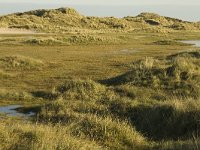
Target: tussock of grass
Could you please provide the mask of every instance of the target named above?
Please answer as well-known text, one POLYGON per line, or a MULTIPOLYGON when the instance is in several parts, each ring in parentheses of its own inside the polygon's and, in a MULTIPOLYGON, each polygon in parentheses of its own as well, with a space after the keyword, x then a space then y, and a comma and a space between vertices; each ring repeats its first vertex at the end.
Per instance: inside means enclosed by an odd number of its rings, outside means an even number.
POLYGON ((21 56, 5 56, 7 57, 0 58, 0 65, 5 68, 18 69, 26 70, 29 69, 27 70, 32 69, 37 69, 41 68, 44 64, 42 61, 35 59, 27 57, 21 56))
POLYGON ((115 86, 115 88, 113 89, 117 95, 121 95, 119 96, 124 97, 131 99, 129 100, 134 100, 143 99, 141 100, 147 99, 158 100, 163 101, 167 99, 168 99, 169 96, 165 93, 163 91, 159 90, 150 89, 145 87, 139 87, 131 85, 125 84, 127 85, 123 85, 115 86))
POLYGON ((108 84, 119 85, 123 85, 125 84, 132 85, 140 87, 149 87, 155 89, 163 90, 169 94, 185 97, 189 97, 198 98, 200 93, 199 88, 200 82, 199 78, 200 74, 200 67, 198 55, 199 52, 189 52, 184 55, 191 55, 188 57, 184 57, 183 54, 176 55, 170 56, 166 58, 160 60, 155 58, 147 58, 143 60, 139 61, 136 62, 131 65, 132 69, 128 72, 120 76, 104 81, 108 83, 108 84))
POLYGON ((76 35, 74 36, 73 36, 68 39, 69 43, 74 44, 93 44, 91 43, 95 44, 102 43, 100 44, 105 43, 122 43, 123 41, 119 39, 110 37, 106 37, 94 35, 76 35))
MULTIPOLYGON (((130 115, 132 114, 131 119, 138 130, 145 134, 149 137, 152 137, 157 140, 164 139, 168 139, 189 138, 191 137, 191 133, 198 133, 198 128, 199 124, 198 120, 200 117, 199 109, 191 109, 179 110, 170 104, 160 104, 151 106, 145 105, 139 105, 139 106, 132 109, 131 108, 132 113, 130 115)), ((195 102, 192 103, 195 104, 195 102)))
POLYGON ((0 149, 9 150, 22 149, 45 150, 43 149, 53 150, 57 149, 64 150, 91 150, 95 149, 99 150, 104 149, 93 141, 88 141, 87 139, 83 139, 71 136, 69 132, 70 132, 69 128, 65 127, 58 126, 44 125, 36 125, 24 122, 16 122, 14 123, 10 121, 8 122, 0 123, 0 149))
POLYGON ((104 146, 109 148, 110 149, 141 149, 145 148, 146 143, 147 144, 145 140, 136 130, 125 123, 118 121, 113 121, 112 119, 108 118, 104 118, 93 116, 87 115, 86 117, 82 117, 81 121, 79 121, 79 123, 75 125, 76 131, 75 129, 75 134, 84 134, 84 136, 88 137, 92 140, 94 140, 101 145, 105 145, 104 146))
POLYGON ((28 39, 24 41, 21 41, 26 44, 37 45, 53 45, 60 44, 58 45, 66 44, 68 43, 64 43, 64 41, 51 37, 47 37, 49 38, 34 38, 28 39))
POLYGON ((13 91, 12 90, 10 91, 2 89, 0 91, 0 99, 3 100, 7 100, 22 101, 29 101, 34 99, 34 98, 31 94, 27 92, 23 92, 13 91))
POLYGON ((56 88, 56 92, 60 95, 65 99, 72 99, 77 100, 75 99, 82 100, 96 100, 100 98, 106 91, 106 87, 91 80, 83 80, 77 79, 79 80, 70 80, 66 81, 63 85, 61 85, 56 88))
MULTIPOLYGON (((63 101, 59 101, 49 104, 43 108, 39 115, 40 120, 46 122, 51 122, 56 123, 60 122, 66 126, 69 126, 71 134, 77 137, 85 138, 89 138, 90 140, 94 141, 100 145, 101 145, 110 149, 140 149, 146 147, 147 145, 145 138, 137 132, 134 128, 129 125, 124 121, 120 121, 109 117, 102 117, 95 114, 93 114, 85 112, 78 112, 77 110, 73 110, 75 106, 67 105, 70 104, 63 101)), ((77 105, 77 101, 76 104, 73 105, 77 105)))

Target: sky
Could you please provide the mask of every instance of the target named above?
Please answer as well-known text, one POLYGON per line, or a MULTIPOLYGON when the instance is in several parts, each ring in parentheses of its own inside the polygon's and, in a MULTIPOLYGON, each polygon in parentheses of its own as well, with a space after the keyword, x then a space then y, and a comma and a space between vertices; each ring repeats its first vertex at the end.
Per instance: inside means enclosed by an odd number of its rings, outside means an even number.
POLYGON ((129 16, 133 16, 137 15, 142 12, 152 12, 157 13, 161 15, 178 18, 189 21, 200 21, 200 0, 0 0, 0 15, 3 15, 15 12, 20 12, 37 9, 42 9, 42 8, 46 9, 64 7, 73 7, 82 14, 90 16, 111 16, 120 17, 129 16))
POLYGON ((200 1, 198 0, 0 0, 0 2, 16 2, 20 3, 21 2, 44 3, 63 3, 70 4, 93 5, 100 5, 98 4, 105 5, 122 5, 120 4, 127 5, 133 5, 137 4, 142 5, 146 4, 150 5, 167 4, 178 4, 193 5, 191 4, 198 5, 196 4, 200 5, 200 1))

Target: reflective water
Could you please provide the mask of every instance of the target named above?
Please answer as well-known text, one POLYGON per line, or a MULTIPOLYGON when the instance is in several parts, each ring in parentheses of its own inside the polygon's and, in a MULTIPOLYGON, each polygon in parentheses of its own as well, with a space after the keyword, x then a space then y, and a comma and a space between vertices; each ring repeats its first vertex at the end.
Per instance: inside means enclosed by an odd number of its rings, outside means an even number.
POLYGON ((200 47, 200 40, 184 40, 186 41, 181 41, 181 42, 190 44, 194 44, 195 47, 200 47))
POLYGON ((9 116, 15 116, 28 117, 32 116, 36 113, 30 112, 26 114, 22 113, 18 111, 17 110, 17 109, 23 107, 20 105, 11 105, 7 106, 0 106, 0 114, 5 114, 9 116))

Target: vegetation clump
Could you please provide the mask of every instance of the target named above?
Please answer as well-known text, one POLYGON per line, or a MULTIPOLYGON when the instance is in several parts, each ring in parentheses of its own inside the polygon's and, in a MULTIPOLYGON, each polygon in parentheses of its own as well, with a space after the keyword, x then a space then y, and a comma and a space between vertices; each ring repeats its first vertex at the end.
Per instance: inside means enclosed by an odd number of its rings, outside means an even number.
POLYGON ((23 121, 24 122, 10 120, 6 122, 0 123, 0 136, 1 134, 0 143, 0 149, 10 150, 21 149, 30 149, 45 150, 43 149, 53 150, 57 149, 64 150, 94 150, 92 149, 100 150, 104 150, 101 146, 94 142, 88 140, 75 137, 69 134, 70 130, 70 129, 66 127, 55 126, 47 125, 36 125, 23 121))
POLYGON ((60 95, 65 99, 69 99, 88 100, 96 100, 100 98, 106 91, 106 87, 104 87, 104 86, 94 82, 95 81, 89 80, 68 80, 63 84, 59 86, 56 88, 56 92, 60 95))
POLYGON ((163 140, 171 140, 171 139, 175 140, 182 139, 182 140, 191 138, 192 133, 199 133, 198 128, 198 121, 197 121, 200 117, 199 110, 198 105, 199 107, 199 99, 195 101, 192 99, 188 100, 180 99, 174 99, 162 102, 154 101, 140 102, 136 104, 119 101, 112 104, 110 108, 114 114, 118 115, 122 118, 127 117, 131 121, 133 126, 139 131, 148 137, 158 141, 163 140))
POLYGON ((0 58, 0 64, 3 68, 18 69, 26 70, 29 69, 27 70, 33 69, 37 69, 41 68, 44 64, 42 61, 35 59, 27 57, 21 56, 8 56, 0 58))
POLYGON ((95 44, 102 43, 100 44, 105 43, 122 43, 122 40, 115 38, 110 37, 106 37, 94 35, 74 35, 76 36, 72 36, 68 39, 69 43, 74 44, 95 44))
POLYGON ((47 37, 49 38, 34 38, 28 39, 22 42, 24 43, 34 45, 53 45, 60 44, 58 45, 66 44, 68 44, 63 42, 65 41, 62 41, 62 40, 51 37, 47 37))
POLYGON ((11 90, 1 89, 0 92, 0 100, 7 100, 22 101, 29 101, 34 99, 33 95, 27 92, 21 91, 20 92, 11 90))
POLYGON ((155 89, 163 90, 169 94, 171 94, 175 96, 179 96, 188 97, 198 98, 200 93, 199 88, 200 82, 199 77, 200 73, 199 71, 200 67, 199 62, 199 58, 197 58, 199 52, 197 52, 196 51, 197 55, 192 55, 192 54, 196 52, 190 52, 186 53, 191 56, 189 57, 183 57, 182 54, 174 56, 170 56, 164 59, 148 58, 136 62, 131 65, 131 71, 117 77, 110 79, 106 81, 108 84, 119 85, 127 84, 142 87, 149 87, 155 89))

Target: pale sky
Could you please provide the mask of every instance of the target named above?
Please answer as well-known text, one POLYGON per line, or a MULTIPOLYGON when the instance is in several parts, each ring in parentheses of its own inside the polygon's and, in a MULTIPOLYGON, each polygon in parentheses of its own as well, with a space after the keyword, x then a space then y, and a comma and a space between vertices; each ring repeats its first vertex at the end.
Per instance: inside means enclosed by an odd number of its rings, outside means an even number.
POLYGON ((0 2, 13 2, 18 3, 22 2, 39 3, 57 3, 74 4, 81 4, 88 5, 92 4, 97 5, 117 5, 115 4, 122 5, 133 5, 137 4, 141 5, 145 5, 166 4, 172 4, 189 5, 200 5, 200 0, 0 0, 0 2))
POLYGON ((135 16, 142 12, 151 12, 170 17, 177 18, 188 21, 200 21, 200 0, 0 0, 0 15, 3 15, 18 12, 22 12, 31 10, 42 9, 52 9, 62 7, 71 7, 75 9, 80 13, 84 15, 91 16, 113 16, 118 17, 131 16, 135 16))

